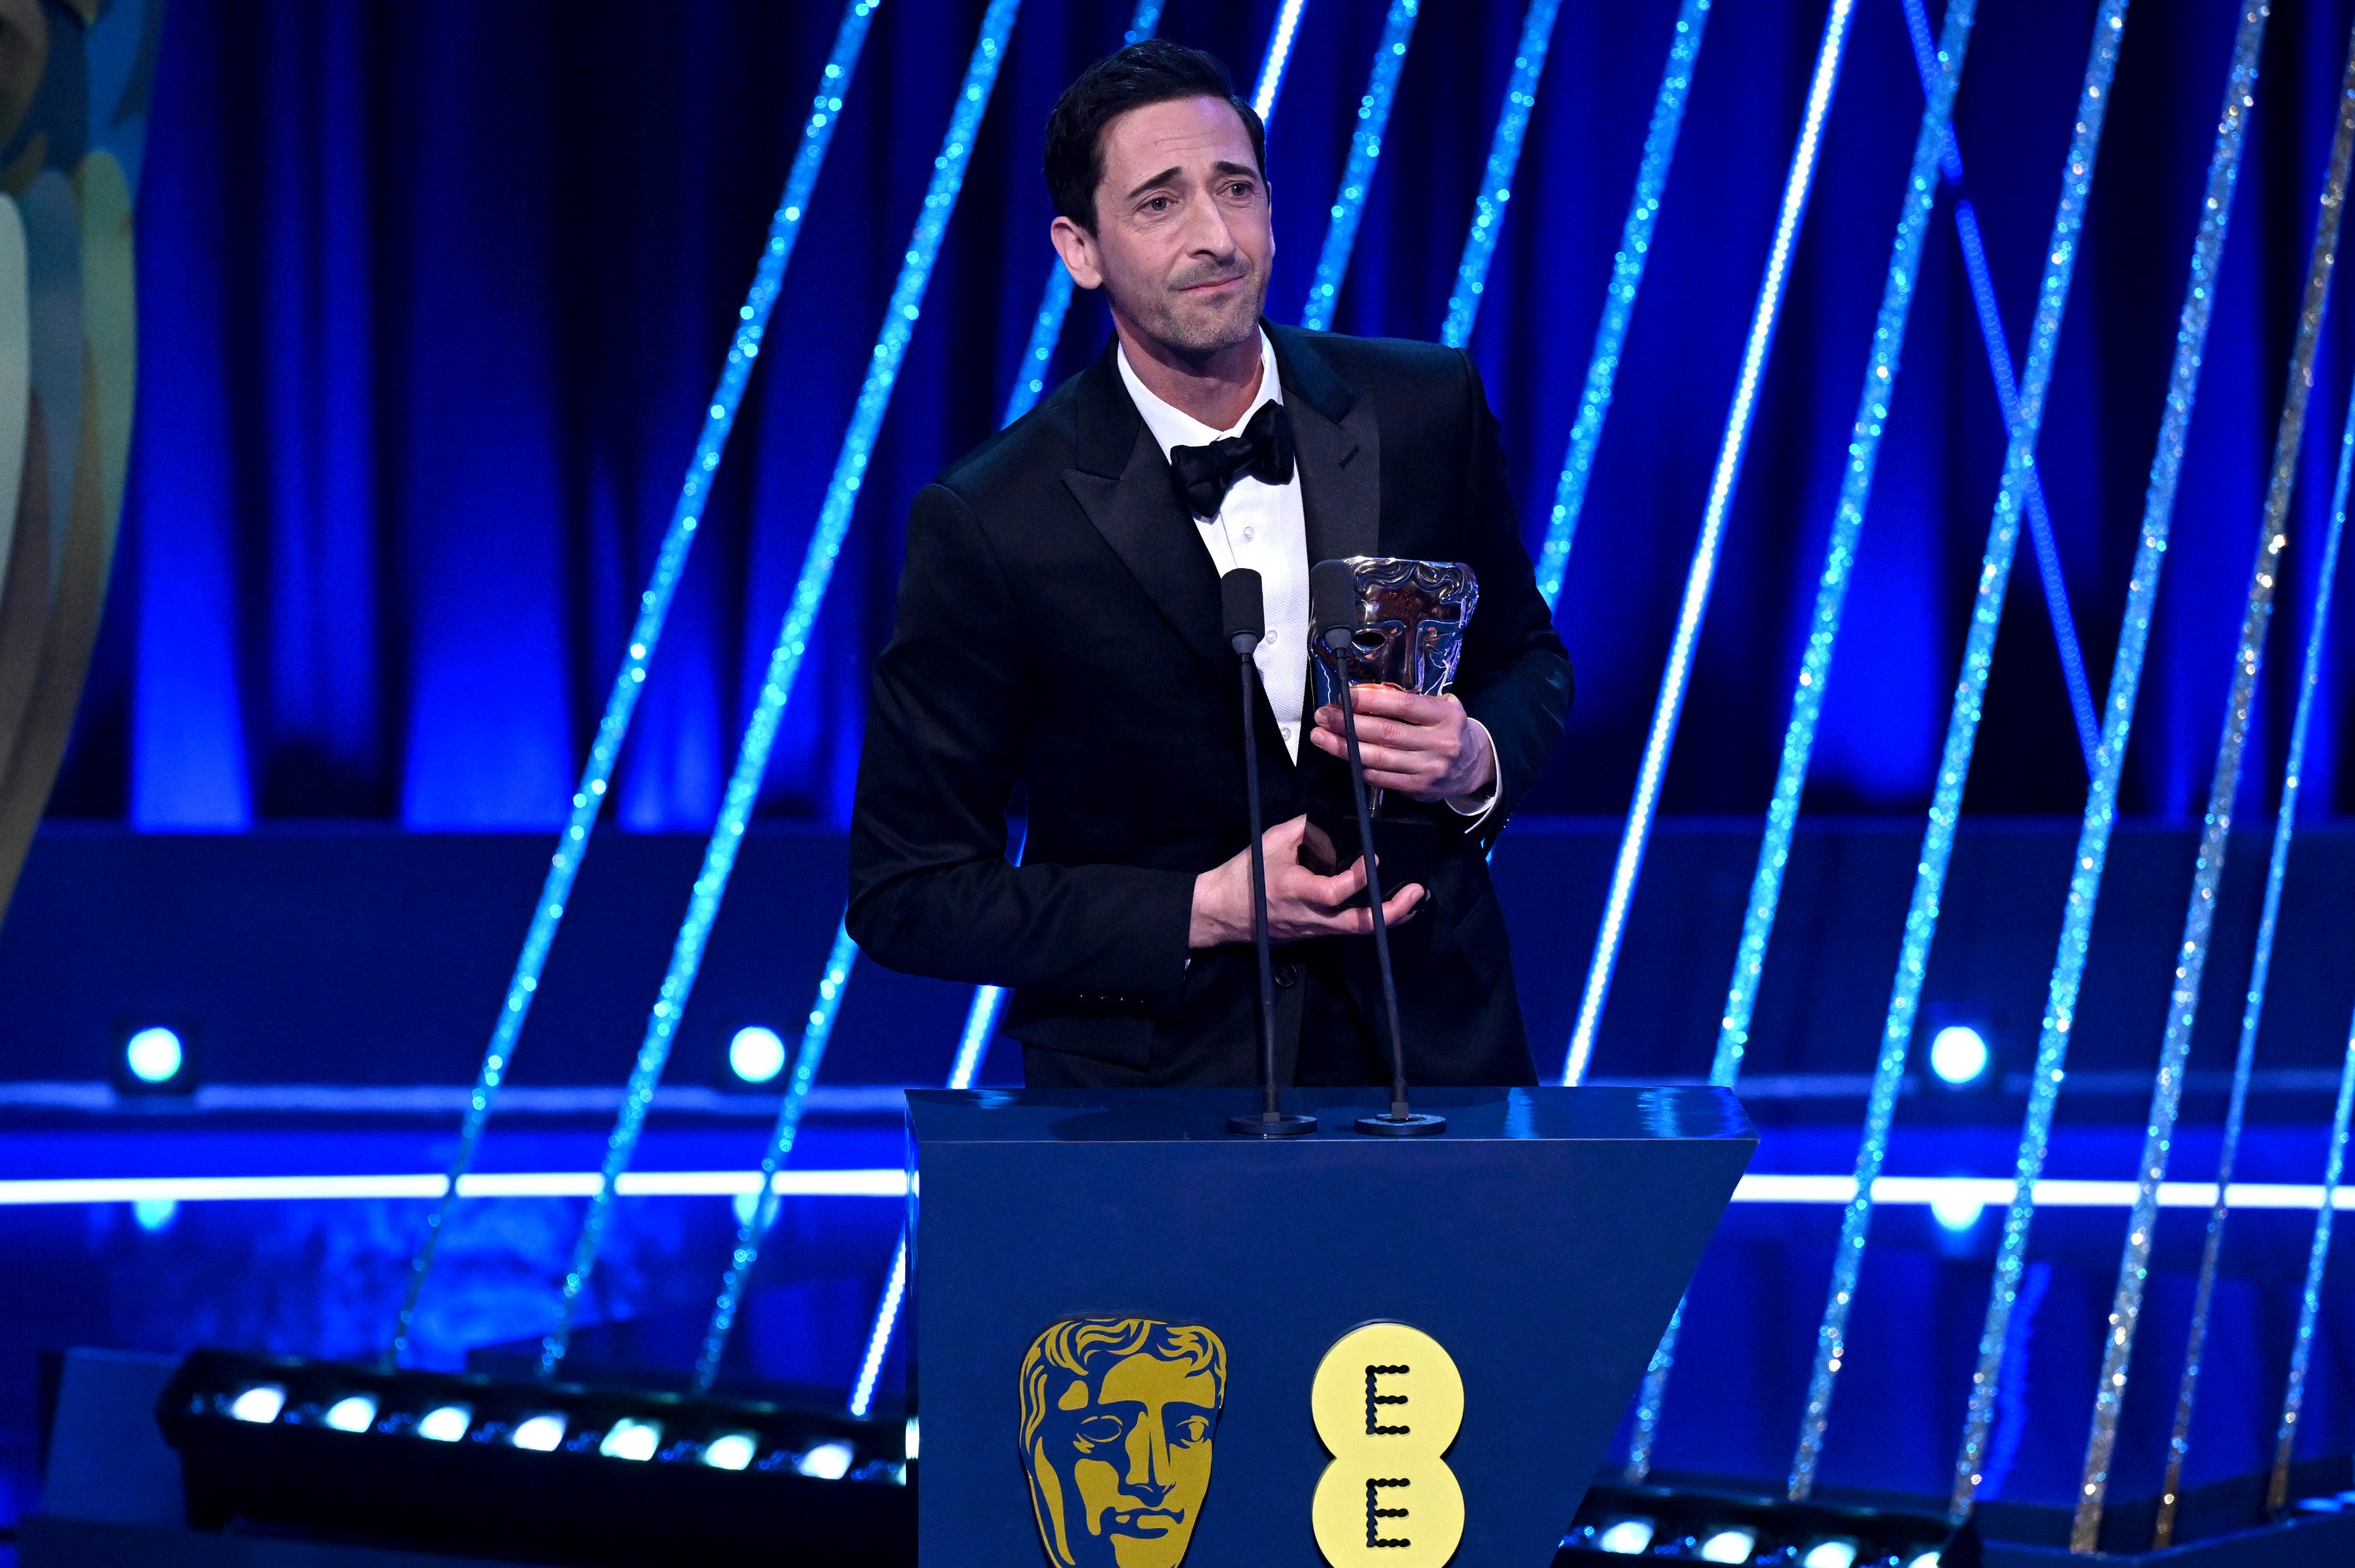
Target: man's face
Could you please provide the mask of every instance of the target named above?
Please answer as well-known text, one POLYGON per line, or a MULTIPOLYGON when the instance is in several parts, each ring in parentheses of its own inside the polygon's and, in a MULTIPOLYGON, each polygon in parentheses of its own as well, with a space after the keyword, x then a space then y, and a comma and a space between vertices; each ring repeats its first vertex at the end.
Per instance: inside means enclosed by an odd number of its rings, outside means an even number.
POLYGON ((1268 196, 1246 129, 1232 105, 1214 98, 1189 98, 1156 103, 1126 111, 1107 123, 1102 137, 1103 172, 1095 193, 1096 231, 1092 235, 1066 217, 1055 221, 1055 242, 1081 287, 1103 289, 1112 309, 1130 328, 1185 358, 1199 360, 1255 337, 1274 254, 1268 196))
POLYGON ((1039 1431, 1032 1462, 1055 1475, 1060 1514, 1075 1496, 1078 1508, 1059 1521, 1076 1562, 1127 1568, 1176 1568, 1185 1555, 1209 1487, 1219 1394, 1215 1380, 1206 1372, 1188 1374, 1185 1364, 1139 1353, 1113 1364, 1096 1388, 1074 1381, 1039 1431))

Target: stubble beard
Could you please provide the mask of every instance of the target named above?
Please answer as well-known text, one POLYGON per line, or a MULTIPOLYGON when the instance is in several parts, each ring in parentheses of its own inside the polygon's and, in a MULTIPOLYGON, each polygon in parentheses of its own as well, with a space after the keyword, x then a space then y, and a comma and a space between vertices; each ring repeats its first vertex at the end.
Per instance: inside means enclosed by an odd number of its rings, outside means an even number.
POLYGON ((1139 323, 1156 340, 1186 358, 1206 362, 1216 355, 1256 337, 1268 281, 1263 272, 1247 281, 1245 290, 1220 302, 1195 302, 1167 287, 1156 291, 1150 300, 1151 311, 1139 316, 1139 323))

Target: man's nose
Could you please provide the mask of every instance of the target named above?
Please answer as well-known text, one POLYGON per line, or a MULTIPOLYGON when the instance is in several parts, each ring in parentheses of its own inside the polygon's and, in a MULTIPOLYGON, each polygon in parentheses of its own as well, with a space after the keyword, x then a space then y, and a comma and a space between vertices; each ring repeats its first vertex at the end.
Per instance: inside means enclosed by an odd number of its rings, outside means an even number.
POLYGON ((1186 240, 1188 250, 1212 255, 1223 260, 1233 255, 1239 248, 1232 230, 1214 194, 1205 192, 1205 199, 1190 204, 1186 240))
POLYGON ((1127 1446, 1129 1462, 1124 1489, 1150 1505, 1159 1503, 1169 1489, 1171 1467, 1166 1435, 1159 1421, 1146 1420, 1132 1433, 1127 1446))

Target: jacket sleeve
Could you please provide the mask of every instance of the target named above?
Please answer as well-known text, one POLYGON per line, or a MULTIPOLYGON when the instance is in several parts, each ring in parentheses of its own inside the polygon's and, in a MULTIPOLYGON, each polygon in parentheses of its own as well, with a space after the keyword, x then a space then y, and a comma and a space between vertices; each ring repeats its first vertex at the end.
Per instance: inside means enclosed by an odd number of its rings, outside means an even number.
POLYGON ((1496 751, 1500 786, 1498 800, 1473 831, 1478 842, 1491 844, 1562 735, 1573 692, 1572 667, 1548 606, 1537 589, 1532 564, 1520 537, 1517 514, 1508 486, 1502 435, 1470 356, 1459 350, 1469 408, 1469 443, 1465 502, 1467 556, 1478 577, 1480 596, 1466 640, 1456 688, 1468 714, 1487 726, 1496 751))
POLYGON ((850 840, 847 928, 865 954, 889 968, 952 980, 1062 991, 1174 1013, 1183 989, 1194 877, 1182 873, 1122 865, 1015 865, 1007 859, 1007 807, 1024 762, 1028 739, 1030 639, 1003 568, 964 499, 938 483, 922 490, 912 504, 894 633, 875 664, 850 840))

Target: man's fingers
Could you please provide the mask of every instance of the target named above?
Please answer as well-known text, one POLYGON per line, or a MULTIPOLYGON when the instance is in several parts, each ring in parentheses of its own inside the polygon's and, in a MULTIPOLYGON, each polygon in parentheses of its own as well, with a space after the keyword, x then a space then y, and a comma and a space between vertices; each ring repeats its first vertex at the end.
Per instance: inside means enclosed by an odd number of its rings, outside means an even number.
MULTIPOLYGON (((1386 900, 1383 906, 1385 927, 1395 927, 1406 921, 1419 911, 1424 899, 1424 889, 1419 885, 1409 885, 1386 900)), ((1345 917, 1349 921, 1346 933, 1353 935, 1369 935, 1372 930, 1372 915, 1369 909, 1359 908, 1347 911, 1345 917)))

